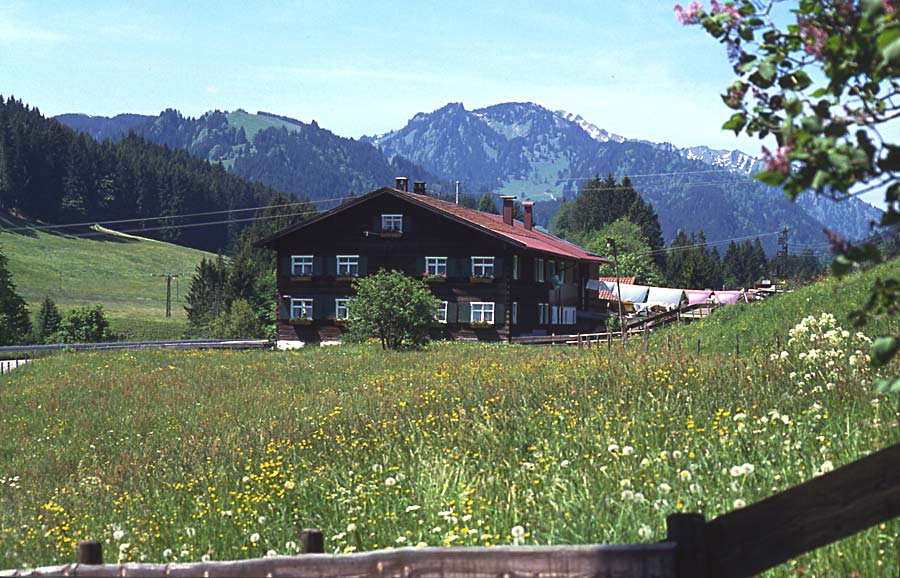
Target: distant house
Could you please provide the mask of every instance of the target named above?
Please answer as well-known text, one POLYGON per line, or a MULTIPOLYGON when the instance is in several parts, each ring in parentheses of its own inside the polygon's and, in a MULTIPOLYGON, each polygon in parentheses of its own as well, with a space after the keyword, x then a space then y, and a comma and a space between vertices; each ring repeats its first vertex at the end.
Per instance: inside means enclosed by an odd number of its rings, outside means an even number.
POLYGON ((543 332, 572 333, 593 329, 598 325, 597 315, 587 311, 597 303, 596 293, 586 289, 587 281, 598 276, 598 268, 606 259, 533 227, 533 203, 523 202, 524 221, 513 220, 513 196, 503 197, 503 215, 488 214, 425 195, 425 183, 415 183, 414 193, 408 191, 408 180, 399 178, 395 188, 381 187, 299 225, 290 227, 256 243, 278 252, 278 338, 280 347, 338 339, 348 315, 347 301, 352 295, 352 278, 390 268, 427 281, 442 307, 433 332, 435 337, 486 340, 503 340, 513 336, 543 332))

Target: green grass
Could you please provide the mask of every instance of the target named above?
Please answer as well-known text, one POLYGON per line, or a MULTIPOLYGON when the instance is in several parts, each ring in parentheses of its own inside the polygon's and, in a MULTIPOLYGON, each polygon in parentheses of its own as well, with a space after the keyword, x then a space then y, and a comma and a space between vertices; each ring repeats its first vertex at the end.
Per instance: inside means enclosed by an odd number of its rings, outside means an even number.
MULTIPOLYGON (((423 352, 385 353, 376 347, 346 346, 287 352, 120 352, 67 354, 39 361, 1 379, 0 396, 0 567, 71 562, 77 540, 104 539, 108 559, 152 562, 243 558, 294 552, 297 528, 318 527, 325 531, 327 551, 345 552, 411 545, 489 545, 514 543, 513 526, 523 526, 525 544, 628 543, 663 539, 666 515, 677 511, 703 512, 708 519, 758 500, 900 440, 896 415, 900 398, 880 398, 856 378, 798 389, 787 376, 788 369, 763 353, 737 358, 716 354, 695 359, 690 350, 646 351, 635 343, 630 349, 531 348, 505 345, 437 344, 423 352)), ((770 576, 897 575, 900 522, 895 520, 784 565, 770 576)))
POLYGON ((252 143, 256 134, 260 131, 270 128, 286 128, 289 130, 298 131, 302 129, 301 125, 284 120, 272 117, 260 115, 256 115, 243 111, 239 110, 227 113, 227 117, 229 125, 237 128, 243 127, 245 131, 248 141, 252 143))
MULTIPOLYGON (((763 301, 720 308, 707 318, 691 324, 672 327, 655 338, 660 341, 664 335, 695 345, 700 338, 702 350, 733 352, 735 348, 735 337, 739 335, 744 349, 757 344, 763 347, 774 347, 777 335, 781 342, 787 341, 787 331, 807 315, 816 315, 826 312, 835 315, 839 324, 851 330, 848 314, 866 302, 876 279, 900 278, 900 259, 895 259, 868 270, 856 273, 841 280, 831 277, 790 293, 776 295, 763 301)), ((900 318, 886 318, 874 319, 864 330, 870 336, 900 332, 900 318)))
MULTIPOLYGON (((77 237, 38 231, 22 233, 0 232, 0 249, 9 261, 9 268, 18 291, 27 301, 32 312, 36 311, 45 297, 53 299, 62 311, 79 305, 102 304, 110 321, 112 330, 134 340, 178 338, 186 331, 185 298, 188 284, 196 266, 204 256, 211 257, 208 253, 167 243, 116 234, 101 234, 95 237, 77 237), (165 319, 166 280, 165 273, 180 275, 172 284, 172 319, 165 319)), ((4 227, 20 227, 23 222, 2 217, 0 223, 4 227)))

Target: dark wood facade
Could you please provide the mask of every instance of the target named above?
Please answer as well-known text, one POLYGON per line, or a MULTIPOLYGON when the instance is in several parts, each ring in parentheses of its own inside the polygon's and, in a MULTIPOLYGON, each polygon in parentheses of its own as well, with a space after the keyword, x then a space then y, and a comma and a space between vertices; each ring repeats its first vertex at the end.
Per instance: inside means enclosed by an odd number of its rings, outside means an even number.
MULTIPOLYGON (((500 218, 400 190, 384 188, 366 195, 298 227, 282 231, 259 244, 278 251, 278 341, 312 343, 339 339, 342 329, 337 300, 352 297, 352 277, 374 273, 381 269, 395 270, 426 280, 437 298, 446 302, 446 321, 434 323, 434 338, 501 340, 514 336, 539 332, 570 333, 595 329, 598 322, 585 315, 590 301, 585 288, 588 278, 596 278, 600 257, 593 261, 529 248, 512 234, 494 231, 490 220, 500 218), (446 258, 444 274, 426 274, 427 258, 446 258), (473 256, 478 264, 493 263, 492 275, 476 275, 484 268, 473 269, 473 256), (385 216, 396 225, 401 231, 382 229, 385 216), (296 306, 299 299, 303 305, 311 304, 311 313, 296 306), (492 323, 477 322, 492 311, 492 323), (348 269, 356 260, 352 274, 348 269)), ((528 229, 528 235, 548 235, 528 229)), ((511 225, 521 229, 524 224, 516 222, 511 225)))

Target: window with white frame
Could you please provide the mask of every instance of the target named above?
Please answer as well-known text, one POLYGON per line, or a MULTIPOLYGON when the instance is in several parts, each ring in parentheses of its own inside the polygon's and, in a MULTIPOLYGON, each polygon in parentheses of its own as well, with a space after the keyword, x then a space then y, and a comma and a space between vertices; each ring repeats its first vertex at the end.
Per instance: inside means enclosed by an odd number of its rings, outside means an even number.
POLYGON ((471 258, 472 264, 472 277, 482 277, 487 278, 494 277, 494 264, 495 258, 491 256, 474 256, 471 258))
POLYGON ((477 323, 494 324, 494 314, 495 302, 471 302, 471 323, 477 323))
POLYGON ((572 325, 576 324, 577 316, 577 312, 576 307, 566 306, 561 307, 561 324, 572 325))
POLYGON ((519 255, 513 255, 512 270, 512 277, 514 281, 520 279, 520 260, 519 255))
POLYGON ((403 214, 382 214, 381 218, 382 228, 382 232, 395 233, 402 233, 403 225, 403 214))
POLYGON ((438 310, 437 316, 436 317, 436 321, 440 323, 448 323, 448 301, 441 301, 441 305, 438 310))
POLYGON ((335 320, 341 321, 342 320, 347 320, 349 317, 349 311, 348 306, 349 298, 335 298, 335 320))
POLYGON ((291 255, 291 275, 298 276, 311 276, 313 273, 313 255, 291 255))
POLYGON ((425 274, 429 276, 436 276, 447 277, 447 257, 435 257, 433 256, 425 258, 426 267, 425 274))
POLYGON ((540 258, 535 258, 535 281, 540 282, 545 282, 545 270, 544 259, 540 258))
POLYGON ((545 325, 549 323, 550 319, 550 308, 548 303, 538 303, 538 325, 545 325))
POLYGON ((511 323, 513 324, 517 324, 518 322, 518 302, 514 302, 512 303, 511 312, 511 323))
POLYGON ((359 255, 336 255, 337 263, 337 276, 358 276, 359 272, 359 255))
POLYGON ((290 303, 290 319, 313 320, 313 299, 309 298, 291 298, 290 303))

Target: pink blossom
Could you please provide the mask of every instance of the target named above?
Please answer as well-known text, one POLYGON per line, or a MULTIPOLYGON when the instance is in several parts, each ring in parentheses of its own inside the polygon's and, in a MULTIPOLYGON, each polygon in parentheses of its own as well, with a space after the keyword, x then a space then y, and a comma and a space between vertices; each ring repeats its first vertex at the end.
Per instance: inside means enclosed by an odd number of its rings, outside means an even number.
POLYGON ((732 19, 731 25, 735 24, 741 20, 741 16, 738 10, 732 4, 723 5, 717 0, 711 0, 711 10, 713 14, 727 13, 732 19))
POLYGON ((805 49, 806 53, 813 56, 818 59, 822 59, 824 54, 825 44, 829 37, 828 33, 809 19, 799 19, 798 22, 801 27, 801 35, 804 40, 805 49))
POLYGON ((693 1, 687 8, 683 8, 680 4, 675 4, 674 9, 677 20, 683 25, 695 24, 699 22, 699 14, 703 12, 703 7, 701 3, 697 1, 693 1))
POLYGON ((824 229, 824 234, 829 243, 829 252, 833 254, 840 255, 846 254, 850 247, 849 243, 840 235, 836 232, 832 231, 828 229, 824 229))
POLYGON ((726 104, 733 109, 740 107, 746 92, 746 85, 740 82, 736 82, 730 86, 725 97, 726 104))
POLYGON ((789 156, 793 151, 793 147, 786 144, 778 148, 773 155, 766 147, 762 147, 762 156, 767 170, 779 173, 783 175, 788 175, 790 171, 790 161, 789 156))
POLYGON ((898 8, 898 4, 900 4, 897 0, 882 0, 882 6, 884 10, 887 14, 893 14, 897 12, 898 8))

